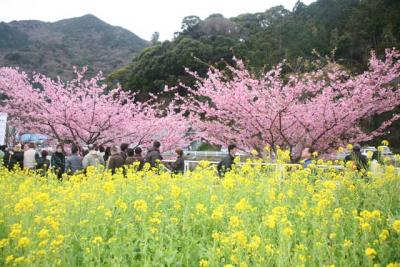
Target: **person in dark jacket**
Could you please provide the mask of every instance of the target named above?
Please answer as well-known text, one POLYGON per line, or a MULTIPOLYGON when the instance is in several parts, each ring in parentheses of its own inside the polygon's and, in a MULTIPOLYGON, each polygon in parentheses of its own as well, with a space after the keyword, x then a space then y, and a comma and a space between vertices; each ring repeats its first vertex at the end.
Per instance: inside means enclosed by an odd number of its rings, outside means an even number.
POLYGON ((4 165, 4 160, 6 153, 6 147, 5 145, 1 145, 0 148, 0 167, 4 165))
POLYGON ((177 157, 176 161, 171 164, 170 165, 171 168, 173 173, 175 174, 179 174, 179 173, 183 174, 184 172, 184 160, 183 153, 182 149, 176 149, 175 151, 177 155, 177 157))
POLYGON ((112 174, 115 174, 116 169, 121 168, 125 167, 124 166, 125 161, 121 154, 122 153, 118 153, 118 148, 116 147, 112 147, 111 150, 111 157, 110 157, 107 165, 107 169, 111 170, 112 174))
POLYGON ((66 162, 65 171, 69 174, 73 174, 79 171, 83 170, 82 158, 78 153, 78 149, 76 146, 72 146, 71 151, 72 155, 71 156, 67 158, 66 162))
POLYGON ((353 147, 352 151, 349 156, 348 154, 345 158, 345 163, 347 163, 349 161, 353 161, 358 171, 365 170, 367 170, 368 166, 368 161, 366 157, 367 156, 362 155, 361 151, 361 147, 359 144, 355 144, 353 147))
POLYGON ((224 158, 219 163, 217 167, 218 173, 220 177, 222 177, 226 174, 225 173, 231 170, 234 163, 235 155, 237 151, 237 146, 234 144, 232 144, 228 146, 228 155, 224 158))
POLYGON ((163 159, 161 155, 160 149, 161 145, 159 141, 154 141, 153 146, 151 149, 149 149, 145 158, 145 162, 148 162, 152 168, 156 167, 157 165, 157 161, 161 161, 163 159))
POLYGON ((111 155, 111 147, 106 147, 103 158, 105 163, 106 162, 107 162, 109 158, 111 155))
POLYGON ((40 154, 42 155, 36 159, 36 169, 38 173, 42 175, 46 175, 47 172, 50 166, 50 161, 51 160, 47 159, 48 153, 46 150, 42 150, 40 154))
POLYGON ((61 145, 57 145, 56 150, 56 152, 52 155, 51 160, 51 166, 58 179, 61 180, 62 178, 62 174, 64 173, 65 169, 65 156, 61 145))
POLYGON ((127 157, 127 151, 129 147, 129 144, 125 143, 122 143, 120 146, 120 154, 125 161, 127 157))
POLYGON ((6 146, 4 152, 3 161, 4 167, 8 168, 9 164, 10 156, 11 156, 10 152, 11 152, 9 148, 7 147, 6 146))
POLYGON ((8 168, 9 170, 13 170, 16 168, 22 169, 23 167, 24 152, 22 151, 21 144, 16 144, 13 149, 7 156, 8 158, 8 168))
POLYGON ((307 168, 310 163, 311 165, 313 158, 313 153, 315 152, 313 148, 309 147, 306 147, 302 150, 301 155, 301 156, 303 168, 307 168))
POLYGON ((16 144, 11 151, 10 150, 7 156, 8 158, 8 169, 11 170, 15 169, 16 168, 22 169, 23 167, 23 157, 24 153, 22 149, 22 145, 20 144, 16 144))
POLYGON ((136 149, 131 149, 131 148, 127 150, 127 158, 125 162, 126 165, 131 165, 137 162, 139 162, 139 164, 137 168, 137 171, 141 171, 143 168, 145 162, 142 156, 142 149, 139 147, 134 148, 136 149))

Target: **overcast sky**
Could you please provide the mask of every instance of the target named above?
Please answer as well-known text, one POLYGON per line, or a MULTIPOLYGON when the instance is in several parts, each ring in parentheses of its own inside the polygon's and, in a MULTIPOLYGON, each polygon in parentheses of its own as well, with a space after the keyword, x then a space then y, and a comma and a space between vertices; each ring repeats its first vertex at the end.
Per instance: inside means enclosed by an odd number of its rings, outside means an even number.
MULTIPOLYGON (((123 27, 135 33, 148 41, 154 31, 160 32, 160 40, 172 39, 173 33, 180 30, 181 22, 184 17, 190 15, 196 15, 203 19, 209 15, 215 13, 221 13, 226 17, 230 17, 245 13, 261 12, 271 7, 278 5, 282 5, 291 10, 297 0, 142 0, 138 1, 134 0, 0 0, 0 21, 5 21, 33 19, 52 22, 62 19, 80 16, 87 14, 92 14, 110 24, 123 27)), ((315 0, 302 0, 307 5, 315 0)))

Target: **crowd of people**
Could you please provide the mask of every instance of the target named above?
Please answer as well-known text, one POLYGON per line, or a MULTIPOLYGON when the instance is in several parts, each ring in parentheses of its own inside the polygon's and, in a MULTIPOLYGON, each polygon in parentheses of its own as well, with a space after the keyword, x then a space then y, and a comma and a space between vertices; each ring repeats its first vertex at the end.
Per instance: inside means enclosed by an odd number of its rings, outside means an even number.
MULTIPOLYGON (((344 163, 347 164, 347 162, 353 162, 355 167, 359 171, 366 170, 375 163, 383 164, 383 157, 382 153, 378 150, 373 152, 370 164, 367 157, 361 153, 361 147, 359 144, 355 144, 352 148, 350 152, 344 159, 344 163)), ((218 173, 222 178, 227 171, 231 170, 233 165, 234 165, 235 159, 238 149, 235 144, 228 145, 228 155, 221 160, 217 166, 218 173)), ((302 168, 307 168, 311 163, 317 159, 317 154, 315 150, 311 147, 306 147, 301 151, 301 155, 299 163, 304 167, 302 168)))
MULTIPOLYGON (((26 169, 38 172, 45 175, 48 171, 54 172, 60 180, 64 173, 71 174, 79 172, 85 172, 88 167, 92 166, 96 168, 103 166, 106 170, 110 170, 113 175, 117 169, 122 168, 125 174, 126 167, 130 165, 136 165, 136 170, 140 171, 144 168, 146 161, 153 168, 158 166, 163 158, 160 151, 161 145, 159 141, 154 141, 152 146, 144 157, 142 154, 143 151, 141 147, 130 148, 128 143, 124 143, 119 146, 104 147, 91 144, 85 149, 73 144, 68 155, 62 145, 57 145, 55 152, 50 155, 49 151, 45 149, 39 150, 34 143, 28 143, 24 145, 17 143, 11 150, 4 146, 0 146, 0 163, 10 170, 19 169, 26 169)), ((177 148, 176 152, 177 156, 176 161, 166 165, 173 173, 183 173, 184 167, 183 151, 177 148)))
MULTIPOLYGON (((128 143, 123 143, 119 146, 104 147, 91 144, 85 149, 72 144, 70 151, 67 157, 64 147, 58 144, 55 151, 50 157, 49 151, 43 149, 39 151, 34 143, 27 143, 24 146, 18 143, 11 150, 4 146, 0 146, 0 163, 12 170, 16 168, 34 170, 44 175, 50 170, 56 174, 60 180, 64 173, 71 174, 79 172, 85 172, 88 167, 92 166, 97 169, 101 166, 115 174, 117 169, 122 168, 125 174, 127 165, 136 165, 136 171, 142 171, 146 162, 153 168, 157 167, 163 159, 160 150, 161 145, 159 141, 154 141, 152 147, 148 149, 145 156, 142 155, 143 149, 138 146, 134 148, 130 147, 128 143)), ((353 146, 351 152, 345 157, 344 162, 352 161, 357 170, 366 170, 369 166, 367 157, 361 153, 361 146, 357 144, 353 146)), ((217 166, 217 170, 220 177, 224 176, 227 171, 231 170, 235 162, 235 157, 238 151, 238 147, 234 144, 228 145, 228 155, 221 160, 217 166)), ((184 172, 184 168, 185 162, 182 149, 176 149, 176 161, 169 163, 164 165, 175 174, 184 172)), ((301 153, 301 163, 305 169, 316 159, 316 153, 312 147, 305 147, 301 153)), ((382 156, 379 151, 375 151, 372 156, 372 162, 377 162, 382 163, 382 156)))

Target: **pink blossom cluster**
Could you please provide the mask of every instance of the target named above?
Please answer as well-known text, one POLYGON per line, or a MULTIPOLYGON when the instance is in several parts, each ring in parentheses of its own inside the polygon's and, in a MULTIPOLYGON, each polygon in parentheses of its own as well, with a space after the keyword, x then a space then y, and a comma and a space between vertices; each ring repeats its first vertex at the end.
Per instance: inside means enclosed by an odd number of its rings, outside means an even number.
POLYGON ((127 142, 139 145, 148 145, 157 138, 162 144, 163 151, 184 145, 187 141, 186 136, 188 125, 182 115, 174 112, 173 108, 169 106, 161 109, 155 101, 141 102, 135 100, 135 95, 125 91, 118 87, 108 91, 104 82, 104 78, 101 73, 91 79, 85 79, 86 68, 80 71, 76 70, 77 79, 66 82, 59 80, 53 80, 43 75, 36 74, 31 78, 25 73, 13 68, 2 67, 0 71, 0 93, 6 97, 5 103, 0 106, 0 111, 9 113, 10 123, 22 132, 43 133, 48 135, 58 142, 71 141, 80 144, 107 144, 127 142))
POLYGON ((236 67, 228 67, 228 71, 224 72, 214 68, 210 69, 206 78, 201 78, 194 72, 190 72, 197 80, 196 87, 188 88, 190 95, 187 99, 177 98, 184 102, 186 109, 190 112, 193 125, 201 137, 212 143, 221 145, 234 142, 244 149, 254 148, 260 151, 267 145, 274 147, 278 146, 288 148, 296 155, 303 147, 311 146, 323 153, 346 143, 366 141, 383 134, 390 125, 400 118, 400 114, 394 114, 377 129, 367 132, 360 125, 361 120, 368 119, 375 115, 391 111, 400 105, 400 91, 398 87, 400 74, 400 52, 394 49, 387 49, 383 60, 379 59, 372 51, 368 70, 358 75, 351 75, 334 63, 306 74, 293 74, 288 77, 282 76, 282 64, 260 76, 256 76, 246 69, 242 61, 236 61, 236 67))

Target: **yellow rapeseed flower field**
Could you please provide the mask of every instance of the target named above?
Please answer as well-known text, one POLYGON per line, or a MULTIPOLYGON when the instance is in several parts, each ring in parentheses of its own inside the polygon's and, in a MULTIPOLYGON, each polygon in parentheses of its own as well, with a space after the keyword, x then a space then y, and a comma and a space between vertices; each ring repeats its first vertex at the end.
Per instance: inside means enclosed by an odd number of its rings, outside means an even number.
POLYGON ((51 175, 44 177, 28 172, 10 172, 0 168, 0 266, 376 266, 399 266, 400 258, 400 176, 394 166, 384 166, 378 173, 359 173, 350 167, 340 171, 333 168, 320 169, 311 164, 310 168, 277 166, 273 167, 254 166, 249 163, 226 174, 223 179, 219 178, 206 162, 202 162, 197 169, 184 175, 173 176, 166 172, 145 171, 135 172, 133 167, 128 170, 125 178, 120 171, 115 176, 89 169, 87 175, 79 174, 66 178, 61 182, 51 175))

